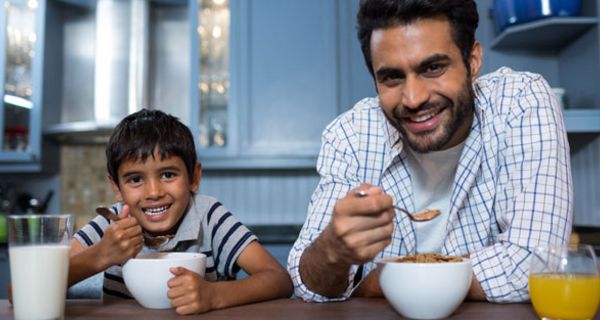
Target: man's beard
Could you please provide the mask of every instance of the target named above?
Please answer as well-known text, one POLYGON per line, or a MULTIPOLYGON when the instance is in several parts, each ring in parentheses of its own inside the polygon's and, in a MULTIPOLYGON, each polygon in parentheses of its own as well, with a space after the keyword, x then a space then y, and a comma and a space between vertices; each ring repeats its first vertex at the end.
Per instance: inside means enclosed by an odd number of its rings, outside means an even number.
MULTIPOLYGON (((441 96, 442 101, 436 102, 427 102, 411 113, 432 108, 437 108, 436 104, 441 104, 443 108, 450 112, 450 122, 445 122, 440 124, 442 132, 437 134, 430 132, 418 134, 416 138, 399 124, 397 119, 402 117, 398 113, 394 112, 396 117, 391 123, 402 133, 404 140, 412 150, 422 153, 442 150, 454 136, 473 111, 474 105, 474 94, 471 80, 468 76, 465 84, 458 97, 456 105, 449 97, 441 96)), ((404 116, 407 115, 407 112, 403 112, 404 116)))

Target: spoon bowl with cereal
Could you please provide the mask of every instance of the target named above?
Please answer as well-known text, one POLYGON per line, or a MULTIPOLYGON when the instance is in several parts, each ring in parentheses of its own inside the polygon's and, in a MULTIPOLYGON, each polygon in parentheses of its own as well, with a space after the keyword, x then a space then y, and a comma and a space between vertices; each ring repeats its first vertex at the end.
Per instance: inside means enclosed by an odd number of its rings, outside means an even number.
MULTIPOLYGON (((424 222, 429 221, 435 218, 441 214, 441 211, 438 209, 427 209, 423 211, 415 213, 412 213, 405 209, 398 206, 394 205, 395 210, 401 212, 407 216, 411 221, 418 222, 424 222)), ((367 195, 366 191, 362 190, 359 190, 355 193, 357 197, 366 197, 367 195)))

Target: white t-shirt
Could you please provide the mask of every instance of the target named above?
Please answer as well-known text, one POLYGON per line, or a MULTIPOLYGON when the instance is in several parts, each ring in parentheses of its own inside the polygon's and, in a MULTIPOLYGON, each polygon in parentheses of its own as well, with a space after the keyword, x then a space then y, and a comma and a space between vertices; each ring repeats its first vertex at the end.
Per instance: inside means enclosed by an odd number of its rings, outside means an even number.
POLYGON ((412 180, 415 212, 419 212, 427 209, 441 209, 441 214, 434 219, 426 222, 414 222, 416 234, 417 245, 416 247, 417 253, 440 252, 446 235, 450 206, 450 200, 452 193, 453 182, 461 153, 463 148, 464 142, 447 150, 425 153, 419 153, 407 147, 407 154, 408 166, 412 180))

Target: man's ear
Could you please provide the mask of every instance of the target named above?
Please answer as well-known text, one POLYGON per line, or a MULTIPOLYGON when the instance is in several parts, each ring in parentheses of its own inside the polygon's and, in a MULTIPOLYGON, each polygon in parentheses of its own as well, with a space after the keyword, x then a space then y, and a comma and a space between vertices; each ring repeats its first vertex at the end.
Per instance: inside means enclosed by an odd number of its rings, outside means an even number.
POLYGON ((112 176, 109 175, 108 178, 116 198, 117 202, 123 202, 124 200, 119 187, 118 183, 113 180, 112 176))
POLYGON ((202 174, 202 166, 198 161, 194 167, 194 171, 193 176, 191 181, 190 190, 193 193, 197 192, 200 186, 200 182, 202 174))
POLYGON ((482 64, 483 55, 483 51, 480 43, 476 40, 471 51, 470 59, 470 63, 471 79, 473 82, 478 77, 482 64))

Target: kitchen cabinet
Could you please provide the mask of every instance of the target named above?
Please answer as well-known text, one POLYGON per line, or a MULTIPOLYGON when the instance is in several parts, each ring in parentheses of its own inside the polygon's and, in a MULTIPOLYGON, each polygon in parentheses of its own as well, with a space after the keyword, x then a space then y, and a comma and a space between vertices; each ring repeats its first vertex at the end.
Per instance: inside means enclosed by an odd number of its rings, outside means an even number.
MULTIPOLYGON (((493 71, 502 66, 508 66, 516 70, 524 70, 542 74, 551 86, 564 88, 566 93, 566 105, 563 113, 568 133, 595 133, 600 132, 600 93, 597 89, 597 85, 600 80, 600 59, 598 25, 598 5, 596 1, 582 1, 581 17, 555 17, 541 19, 509 27, 499 34, 495 33, 492 19, 482 19, 476 36, 484 47, 484 60, 483 73, 493 71)), ((479 7, 480 17, 487 17, 492 1, 482 1, 479 7)))
MULTIPOLYGON (((494 33, 492 19, 481 19, 477 36, 484 47, 484 74, 505 65, 517 70, 525 70, 542 74, 552 87, 560 87, 565 89, 566 95, 565 107, 563 114, 570 144, 574 195, 574 225, 583 226, 600 226, 600 200, 597 195, 597 191, 600 187, 600 167, 597 162, 600 152, 600 92, 597 87, 600 82, 600 62, 599 7, 597 1, 582 1, 581 16, 548 18, 510 27, 499 34, 494 33)), ((486 17, 492 1, 478 2, 480 17, 486 17)))
MULTIPOLYGON (((585 90, 586 82, 597 83, 599 66, 598 50, 592 50, 593 46, 598 46, 598 40, 592 29, 597 30, 598 20, 596 16, 583 16, 581 17, 561 17, 544 19, 510 27, 495 37, 492 42, 491 49, 497 51, 526 50, 532 56, 539 55, 551 58, 558 68, 558 78, 553 81, 555 86, 565 87, 570 97, 563 114, 567 131, 571 133, 600 132, 600 101, 597 90, 591 87, 585 90), (588 81, 582 78, 580 72, 588 69, 595 70, 588 81), (583 52, 591 53, 595 51, 595 56, 579 58, 583 52)), ((553 73, 546 68, 541 68, 540 73, 544 74, 553 73)))
MULTIPOLYGON (((347 48, 354 39, 354 7, 350 1, 294 0, 259 0, 253 1, 231 0, 227 3, 230 13, 223 18, 221 6, 204 7, 201 3, 196 18, 198 33, 192 40, 193 58, 193 70, 199 70, 192 78, 192 103, 198 104, 197 125, 192 125, 199 142, 199 154, 205 168, 314 168, 319 150, 321 133, 328 123, 355 102, 348 99, 351 94, 352 80, 348 80, 356 64, 349 62, 354 58, 360 58, 347 48), (221 41, 213 40, 220 35, 221 41)), ((358 68, 364 68, 362 61, 357 60, 358 68)), ((367 76, 366 68, 362 71, 367 76)))
MULTIPOLYGON (((314 168, 320 145, 320 133, 333 118, 373 90, 367 74, 355 40, 354 17, 358 1, 280 0, 205 0, 201 1, 156 0, 148 2, 150 27, 147 87, 145 94, 148 106, 162 109, 177 116, 191 128, 198 145, 199 155, 205 169, 258 168, 314 168), (214 29, 219 16, 207 11, 208 4, 227 8, 225 28, 214 29), (212 57, 204 55, 208 43, 216 54, 212 57), (207 28, 208 38, 201 39, 202 28, 207 28), (226 42, 213 41, 219 37, 226 42), (364 74, 356 79, 355 74, 364 74)), ((0 164, 17 159, 20 165, 29 161, 39 169, 43 146, 68 142, 105 142, 112 127, 123 116, 115 116, 108 122, 97 119, 100 112, 96 103, 97 57, 93 48, 98 46, 95 1, 39 1, 36 9, 37 47, 31 76, 35 81, 28 121, 30 141, 28 152, 0 152, 0 164), (49 142, 41 143, 40 130, 49 142)), ((105 113, 120 115, 113 104, 105 113)), ((122 68, 124 75, 118 79, 127 79, 127 68, 122 68)))
POLYGON ((45 0, 6 0, 0 10, 0 75, 0 84, 2 100, 0 104, 0 124, 2 128, 0 132, 0 172, 34 172, 40 170, 42 153, 41 142, 41 120, 43 104, 43 84, 45 16, 45 0))
POLYGON ((7 299, 7 289, 10 282, 10 265, 8 251, 8 246, 6 242, 2 242, 0 245, 0 299, 7 299))

